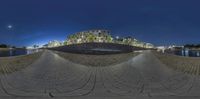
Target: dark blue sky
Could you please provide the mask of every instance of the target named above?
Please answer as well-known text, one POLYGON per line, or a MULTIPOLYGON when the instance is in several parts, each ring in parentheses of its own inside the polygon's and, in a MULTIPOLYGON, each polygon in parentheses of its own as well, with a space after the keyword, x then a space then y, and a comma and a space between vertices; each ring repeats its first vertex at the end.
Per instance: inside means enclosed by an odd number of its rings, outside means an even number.
POLYGON ((200 5, 199 7, 200 1, 198 0, 0 0, 0 43, 5 43, 20 46, 24 45, 27 46, 34 44, 42 44, 50 40, 62 40, 66 39, 67 35, 84 30, 93 29, 99 29, 103 28, 111 30, 113 35, 126 36, 131 35, 138 39, 146 42, 150 42, 156 45, 163 45, 176 44, 181 45, 187 43, 200 43, 200 5), (9 30, 7 26, 12 24, 13 28, 9 30))

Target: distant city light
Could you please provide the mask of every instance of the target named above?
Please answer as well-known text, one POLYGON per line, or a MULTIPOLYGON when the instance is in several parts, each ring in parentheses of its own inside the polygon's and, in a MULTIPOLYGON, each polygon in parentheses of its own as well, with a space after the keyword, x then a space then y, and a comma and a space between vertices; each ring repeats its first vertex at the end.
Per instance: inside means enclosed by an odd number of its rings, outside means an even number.
POLYGON ((116 36, 116 39, 119 39, 119 36, 116 36))

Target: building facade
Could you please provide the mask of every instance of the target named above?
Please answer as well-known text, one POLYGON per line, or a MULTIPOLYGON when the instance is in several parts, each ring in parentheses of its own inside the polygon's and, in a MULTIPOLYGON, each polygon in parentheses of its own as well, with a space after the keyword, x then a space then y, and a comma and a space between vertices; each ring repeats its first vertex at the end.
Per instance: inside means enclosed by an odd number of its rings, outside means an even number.
POLYGON ((56 40, 55 40, 48 42, 47 46, 48 48, 61 46, 64 45, 62 43, 56 40))
POLYGON ((86 43, 91 42, 112 42, 112 39, 113 41, 111 34, 110 36, 110 31, 106 30, 90 30, 88 31, 84 31, 76 33, 72 35, 68 36, 67 42, 68 46, 69 44, 73 44, 86 43))
POLYGON ((150 43, 145 43, 145 48, 154 48, 154 45, 150 43))
POLYGON ((130 36, 121 38, 122 37, 116 36, 118 37, 114 38, 110 35, 110 31, 108 30, 87 30, 89 31, 84 31, 73 34, 68 36, 66 41, 65 44, 66 45, 74 44, 87 43, 91 42, 110 43, 124 44, 132 46, 140 47, 145 48, 154 48, 153 44, 142 42, 130 36))

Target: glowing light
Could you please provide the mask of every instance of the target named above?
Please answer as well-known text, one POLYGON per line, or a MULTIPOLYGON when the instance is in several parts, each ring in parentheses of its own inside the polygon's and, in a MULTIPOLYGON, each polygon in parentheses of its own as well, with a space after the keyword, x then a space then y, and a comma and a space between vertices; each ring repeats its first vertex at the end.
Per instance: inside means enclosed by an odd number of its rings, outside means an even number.
POLYGON ((116 39, 119 39, 119 36, 116 36, 116 39))
POLYGON ((12 29, 14 27, 12 25, 8 25, 7 27, 8 29, 12 29))

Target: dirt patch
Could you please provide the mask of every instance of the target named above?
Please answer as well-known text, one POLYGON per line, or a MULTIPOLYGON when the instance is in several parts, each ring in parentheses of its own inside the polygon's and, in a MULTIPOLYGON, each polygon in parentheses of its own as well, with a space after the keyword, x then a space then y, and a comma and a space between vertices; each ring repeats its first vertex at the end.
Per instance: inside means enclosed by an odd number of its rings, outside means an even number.
POLYGON ((190 57, 179 56, 170 54, 166 54, 155 52, 153 52, 156 57, 162 62, 170 68, 172 68, 172 69, 186 73, 197 75, 200 75, 200 58, 190 57))
POLYGON ((0 73, 11 73, 22 69, 26 67, 31 64, 41 56, 43 52, 40 52, 36 53, 28 55, 24 55, 12 57, 4 57, 0 58, 0 73))
POLYGON ((60 56, 66 59, 75 63, 84 65, 89 66, 106 66, 118 64, 129 60, 133 58, 135 56, 139 54, 140 53, 133 53, 135 52, 127 53, 119 54, 103 55, 94 55, 78 54, 71 53, 61 52, 55 51, 55 53, 56 53, 60 56))

